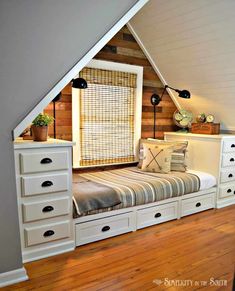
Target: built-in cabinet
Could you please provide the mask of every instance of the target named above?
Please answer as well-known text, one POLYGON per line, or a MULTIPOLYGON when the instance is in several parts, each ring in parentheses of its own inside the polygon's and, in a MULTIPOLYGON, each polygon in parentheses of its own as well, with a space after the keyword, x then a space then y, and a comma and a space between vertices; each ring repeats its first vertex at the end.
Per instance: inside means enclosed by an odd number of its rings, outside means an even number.
POLYGON ((18 138, 14 144, 17 194, 21 242, 23 261, 26 262, 72 250, 75 246, 73 218, 72 217, 72 167, 71 156, 73 143, 51 139, 46 142, 39 142, 25 141, 18 138))
POLYGON ((165 140, 185 140, 189 141, 187 157, 188 168, 190 169, 207 172, 215 176, 217 180, 217 187, 216 202, 217 208, 219 208, 230 205, 235 204, 235 135, 224 134, 218 135, 210 135, 186 133, 170 132, 165 134, 165 140))

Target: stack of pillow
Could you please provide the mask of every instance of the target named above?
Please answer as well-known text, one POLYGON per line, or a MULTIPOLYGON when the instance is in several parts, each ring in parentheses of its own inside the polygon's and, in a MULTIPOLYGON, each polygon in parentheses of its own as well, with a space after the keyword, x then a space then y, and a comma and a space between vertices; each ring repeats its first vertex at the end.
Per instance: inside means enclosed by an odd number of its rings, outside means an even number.
POLYGON ((187 167, 186 164, 186 153, 188 142, 186 141, 168 141, 153 139, 140 139, 140 147, 139 162, 138 166, 141 170, 149 172, 168 173, 171 171, 185 172, 187 167))

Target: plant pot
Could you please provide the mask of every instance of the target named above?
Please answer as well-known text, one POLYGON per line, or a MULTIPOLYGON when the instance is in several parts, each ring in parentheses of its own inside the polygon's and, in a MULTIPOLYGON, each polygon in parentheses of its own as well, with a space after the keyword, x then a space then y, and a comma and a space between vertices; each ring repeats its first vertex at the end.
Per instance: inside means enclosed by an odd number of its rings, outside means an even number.
POLYGON ((32 128, 32 132, 33 140, 36 141, 47 141, 48 133, 48 126, 38 126, 32 125, 31 130, 32 128))

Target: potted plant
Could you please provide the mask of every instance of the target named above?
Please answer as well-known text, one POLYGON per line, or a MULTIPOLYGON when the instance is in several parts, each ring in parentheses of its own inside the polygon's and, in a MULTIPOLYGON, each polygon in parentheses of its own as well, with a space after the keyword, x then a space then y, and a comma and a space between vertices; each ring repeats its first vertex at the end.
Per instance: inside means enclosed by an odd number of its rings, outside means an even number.
POLYGON ((54 120, 55 119, 51 116, 47 114, 39 114, 33 121, 31 126, 33 139, 35 141, 47 141, 48 133, 48 125, 52 123, 54 120))

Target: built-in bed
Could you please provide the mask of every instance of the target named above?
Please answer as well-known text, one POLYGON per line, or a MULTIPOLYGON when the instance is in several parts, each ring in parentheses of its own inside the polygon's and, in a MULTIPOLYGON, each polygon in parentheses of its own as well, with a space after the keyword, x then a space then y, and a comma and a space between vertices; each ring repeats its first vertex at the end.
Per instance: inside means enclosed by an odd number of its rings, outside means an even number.
POLYGON ((212 175, 205 173, 196 171, 178 172, 171 172, 167 174, 144 172, 136 167, 129 167, 127 168, 81 174, 74 173, 73 180, 74 219, 76 236, 76 245, 80 245, 143 228, 152 225, 179 218, 215 207, 215 190, 216 180, 212 175))

